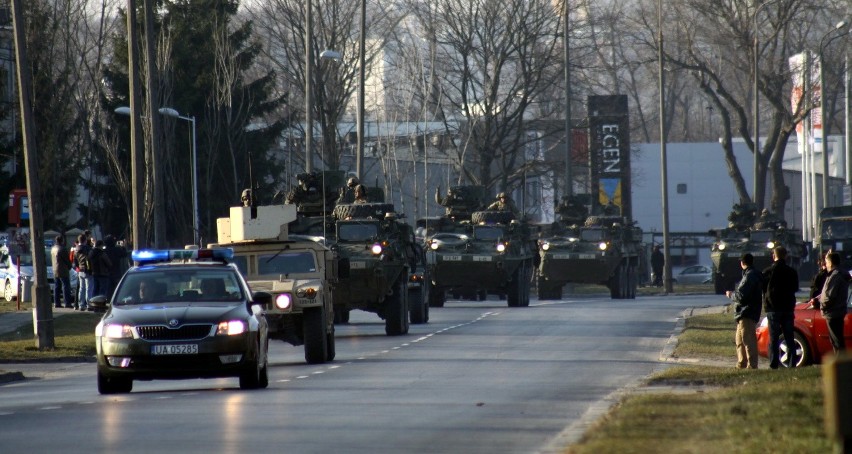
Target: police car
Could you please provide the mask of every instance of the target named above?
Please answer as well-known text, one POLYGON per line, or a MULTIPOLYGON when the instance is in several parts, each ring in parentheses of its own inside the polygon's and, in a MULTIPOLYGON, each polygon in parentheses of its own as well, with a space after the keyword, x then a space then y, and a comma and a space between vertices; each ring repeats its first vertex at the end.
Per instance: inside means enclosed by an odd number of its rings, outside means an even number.
MULTIPOLYGON (((233 250, 225 248, 208 249, 160 250, 134 250, 131 257, 137 265, 128 270, 118 285, 103 317, 96 328, 97 370, 98 391, 102 394, 126 393, 131 391, 134 380, 237 377, 242 390, 268 387, 267 362, 268 332, 265 310, 272 302, 272 295, 264 292, 252 293, 236 267, 228 262, 233 258, 233 250)), ((93 297, 93 304, 107 305, 106 296, 93 297)))

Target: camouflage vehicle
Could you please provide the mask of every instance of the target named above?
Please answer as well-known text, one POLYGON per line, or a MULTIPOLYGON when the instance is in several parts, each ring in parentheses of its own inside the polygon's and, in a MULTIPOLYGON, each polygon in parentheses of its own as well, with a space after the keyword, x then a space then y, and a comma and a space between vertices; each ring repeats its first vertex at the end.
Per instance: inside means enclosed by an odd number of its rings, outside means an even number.
POLYGON ((296 205, 272 205, 249 207, 232 207, 228 218, 217 219, 218 243, 213 245, 232 248, 234 252, 234 261, 253 291, 270 292, 273 296, 273 306, 267 308, 266 315, 269 327, 269 338, 279 339, 296 346, 304 345, 305 361, 311 365, 334 360, 335 352, 332 295, 334 283, 347 274, 346 263, 337 261, 332 252, 320 242, 295 235, 289 235, 287 225, 296 218, 296 205))
POLYGON ((642 231, 626 218, 619 216, 589 216, 584 219, 585 211, 574 208, 570 213, 560 210, 562 219, 554 225, 552 231, 539 241, 539 262, 537 283, 539 299, 561 299, 563 286, 569 283, 598 284, 608 287, 612 299, 633 299, 636 295, 640 265, 643 256, 642 231))
POLYGON ((489 293, 507 298, 508 307, 525 307, 529 305, 530 282, 534 267, 535 251, 534 242, 530 238, 530 227, 524 222, 518 222, 510 211, 474 211, 469 220, 457 221, 448 218, 436 226, 436 232, 428 238, 427 260, 433 285, 429 306, 442 307, 449 292, 455 298, 463 297, 484 300, 489 293))
POLYGON ((754 204, 737 204, 729 216, 729 224, 727 228, 709 231, 709 233, 716 237, 711 249, 714 290, 716 294, 723 294, 728 290, 734 290, 742 275, 740 259, 743 254, 750 253, 754 256, 754 268, 761 271, 772 263, 772 249, 779 246, 784 246, 788 252, 789 265, 796 269, 801 265, 801 260, 804 249, 800 231, 787 229, 785 222, 764 210, 758 218, 754 204))
POLYGON ((295 205, 297 214, 296 220, 291 221, 288 228, 290 233, 315 236, 325 236, 334 232, 334 219, 330 216, 340 197, 345 184, 343 171, 316 171, 309 173, 304 173, 297 175, 298 185, 286 194, 285 203, 295 205))
POLYGON ((335 242, 331 247, 341 259, 347 260, 350 272, 348 277, 337 282, 334 294, 334 309, 337 323, 346 323, 349 319, 349 312, 354 309, 375 313, 385 321, 385 331, 387 335, 402 335, 408 332, 410 323, 424 323, 428 321, 428 307, 426 303, 429 294, 428 279, 419 278, 411 279, 412 272, 422 261, 422 254, 416 245, 413 228, 397 218, 393 205, 384 203, 356 203, 352 204, 337 204, 333 213, 335 220, 335 242))
POLYGON ((847 270, 852 269, 852 206, 839 206, 835 207, 828 207, 821 209, 819 217, 819 228, 815 241, 815 249, 821 255, 830 250, 837 252, 841 255, 842 263, 842 267, 847 270))

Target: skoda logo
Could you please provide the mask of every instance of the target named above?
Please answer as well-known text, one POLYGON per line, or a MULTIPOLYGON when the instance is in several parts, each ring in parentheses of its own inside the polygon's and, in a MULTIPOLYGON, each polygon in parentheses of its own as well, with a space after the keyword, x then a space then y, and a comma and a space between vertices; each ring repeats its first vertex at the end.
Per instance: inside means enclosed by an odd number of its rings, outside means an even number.
POLYGON ((169 319, 168 325, 171 327, 177 327, 179 323, 180 322, 176 319, 171 319, 170 321, 169 319))

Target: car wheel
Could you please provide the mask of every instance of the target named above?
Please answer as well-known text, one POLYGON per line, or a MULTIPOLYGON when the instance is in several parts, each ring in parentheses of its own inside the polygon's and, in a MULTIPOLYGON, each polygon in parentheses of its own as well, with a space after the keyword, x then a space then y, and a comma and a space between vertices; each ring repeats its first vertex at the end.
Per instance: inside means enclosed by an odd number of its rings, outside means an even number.
MULTIPOLYGON (((796 355, 794 362, 794 367, 802 367, 812 364, 812 358, 808 343, 804 336, 795 331, 794 336, 795 353, 796 355)), ((779 355, 782 366, 786 366, 789 352, 787 350, 786 344, 783 340, 783 335, 780 336, 779 355)))
POLYGON ((424 299, 424 292, 423 285, 408 290, 410 324, 422 324, 426 322, 426 308, 428 305, 424 299))
POLYGON ((13 288, 11 283, 8 279, 5 283, 4 290, 4 299, 8 302, 12 302, 14 299, 14 295, 13 288))
POLYGON ((239 377, 239 385, 241 389, 256 389, 265 387, 264 382, 265 380, 268 387, 268 377, 266 369, 266 364, 262 358, 259 342, 258 340, 257 353, 257 359, 242 372, 239 377))
POLYGON ((127 393, 131 392, 133 383, 132 379, 112 377, 108 377, 98 371, 97 378, 97 386, 100 394, 112 394, 127 393))

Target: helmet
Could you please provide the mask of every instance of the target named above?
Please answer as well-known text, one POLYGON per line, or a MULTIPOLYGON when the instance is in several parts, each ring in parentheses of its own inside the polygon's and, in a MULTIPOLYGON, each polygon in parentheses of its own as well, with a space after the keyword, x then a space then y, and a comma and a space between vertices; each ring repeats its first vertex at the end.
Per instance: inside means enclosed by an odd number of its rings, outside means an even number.
POLYGON ((506 194, 505 192, 501 192, 497 194, 497 195, 498 200, 500 198, 506 198, 506 194))
POLYGON ((359 181, 357 177, 350 177, 347 182, 347 187, 353 187, 359 184, 359 181))

